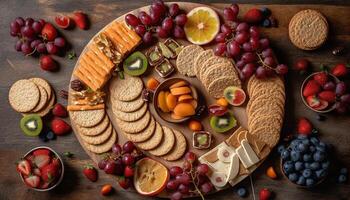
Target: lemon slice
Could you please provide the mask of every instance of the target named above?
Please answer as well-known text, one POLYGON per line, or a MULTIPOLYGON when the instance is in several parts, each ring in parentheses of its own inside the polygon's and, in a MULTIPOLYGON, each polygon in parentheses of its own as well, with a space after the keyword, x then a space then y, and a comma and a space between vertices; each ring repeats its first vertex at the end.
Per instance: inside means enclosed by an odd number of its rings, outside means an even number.
POLYGON ((148 196, 154 196, 158 194, 164 190, 169 179, 169 173, 167 169, 164 165, 159 162, 149 158, 143 158, 136 163, 136 165, 134 177, 134 184, 135 188, 140 194, 148 196))
POLYGON ((187 38, 191 43, 199 45, 203 45, 208 43, 212 41, 215 37, 219 31, 220 27, 220 21, 218 16, 216 12, 212 9, 208 7, 199 7, 192 9, 187 15, 187 21, 184 27, 184 30, 187 38))

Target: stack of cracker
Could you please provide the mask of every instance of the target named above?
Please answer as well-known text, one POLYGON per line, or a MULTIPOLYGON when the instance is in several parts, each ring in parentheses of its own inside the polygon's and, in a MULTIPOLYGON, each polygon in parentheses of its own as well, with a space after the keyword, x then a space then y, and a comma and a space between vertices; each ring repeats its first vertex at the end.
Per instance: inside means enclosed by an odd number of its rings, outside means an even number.
POLYGON ((143 83, 140 78, 126 75, 124 79, 112 79, 110 86, 110 100, 112 103, 112 108, 118 126, 127 139, 135 143, 136 146, 141 149, 147 151, 151 154, 169 161, 173 161, 182 157, 185 152, 187 145, 186 139, 181 132, 169 128, 165 126, 162 126, 157 122, 148 109, 148 104, 142 99, 143 83))
POLYGON ((177 58, 176 63, 178 71, 182 74, 190 76, 196 76, 202 83, 205 87, 209 94, 215 98, 219 98, 223 96, 223 92, 226 87, 232 86, 241 87, 241 82, 239 78, 238 74, 233 64, 232 60, 223 57, 215 56, 213 50, 203 50, 200 46, 196 45, 188 45, 182 49, 177 58))
POLYGON ((51 109, 54 105, 56 97, 54 91, 51 87, 49 83, 45 80, 41 78, 31 78, 29 79, 25 79, 19 80, 12 85, 9 92, 9 101, 11 106, 15 111, 19 112, 24 115, 31 114, 37 114, 41 116, 44 116, 49 113, 51 109))
POLYGON ((261 80, 252 75, 249 81, 247 87, 247 91, 250 99, 247 105, 246 110, 248 118, 248 129, 249 133, 257 137, 261 141, 266 143, 272 148, 278 143, 284 115, 285 95, 285 90, 283 80, 277 76, 261 80))

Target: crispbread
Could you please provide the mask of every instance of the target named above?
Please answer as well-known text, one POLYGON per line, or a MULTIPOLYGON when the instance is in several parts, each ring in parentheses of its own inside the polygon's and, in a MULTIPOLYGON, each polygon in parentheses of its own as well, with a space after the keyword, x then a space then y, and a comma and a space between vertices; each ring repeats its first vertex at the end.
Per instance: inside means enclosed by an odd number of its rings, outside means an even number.
POLYGON ((133 112, 141 108, 144 104, 144 102, 140 94, 140 96, 135 99, 135 100, 127 102, 121 101, 114 98, 113 97, 111 98, 113 110, 119 110, 119 111, 128 113, 129 112, 133 112))
POLYGON ((111 82, 110 87, 111 95, 112 97, 121 101, 131 101, 139 97, 143 89, 143 83, 141 79, 137 77, 133 77, 128 75, 124 73, 124 79, 116 78, 114 78, 111 82))
POLYGON ((124 121, 130 122, 135 121, 139 119, 146 113, 148 106, 149 105, 145 103, 140 109, 133 112, 128 113, 124 112, 114 109, 113 112, 116 117, 121 120, 124 121))
POLYGON ((40 86, 44 88, 46 91, 48 95, 48 100, 50 100, 51 99, 52 89, 50 85, 46 80, 41 78, 36 77, 34 78, 30 78, 29 80, 35 83, 35 84, 40 86))
POLYGON ((194 70, 198 79, 200 79, 200 70, 201 72, 203 65, 204 67, 204 62, 206 62, 208 58, 212 57, 213 55, 214 57, 214 51, 211 49, 207 49, 209 50, 205 50, 198 54, 197 58, 195 59, 194 66, 194 70))
POLYGON ((109 139, 105 142, 101 144, 97 145, 92 145, 87 143, 83 141, 85 148, 90 151, 94 153, 99 154, 104 153, 109 151, 116 142, 117 140, 117 134, 115 130, 113 128, 113 131, 109 139))
POLYGON ((190 76, 194 76, 196 75, 194 69, 194 63, 197 56, 203 51, 204 51, 203 48, 197 45, 188 45, 181 50, 176 60, 176 66, 179 72, 180 73, 184 75, 190 76))
POLYGON ((277 113, 273 113, 261 113, 256 117, 252 119, 248 125, 249 129, 247 129, 251 132, 256 129, 257 129, 261 126, 270 126, 275 128, 278 129, 281 127, 283 120, 282 121, 282 116, 277 113))
POLYGON ((103 119, 105 115, 105 110, 103 109, 99 109, 101 110, 96 110, 78 111, 72 111, 68 112, 70 113, 71 120, 75 122, 78 125, 84 127, 91 127, 95 126, 100 123, 103 119))
POLYGON ((110 121, 108 115, 105 115, 104 119, 98 124, 95 126, 89 128, 77 126, 78 132, 83 135, 90 136, 95 136, 100 134, 105 131, 110 123, 110 121))
POLYGON ((118 126, 120 129, 128 133, 136 133, 140 132, 146 128, 151 120, 151 115, 149 111, 148 110, 144 116, 143 116, 138 120, 131 122, 126 122, 121 120, 117 118, 116 119, 118 126))
POLYGON ((164 134, 163 138, 161 142, 158 147, 149 151, 148 152, 155 156, 162 156, 170 152, 174 146, 175 142, 175 137, 173 131, 169 128, 165 126, 162 126, 162 127, 164 134))
POLYGON ((15 82, 11 87, 9 91, 9 102, 12 108, 18 112, 29 112, 36 107, 36 106, 39 102, 40 98, 40 93, 38 87, 32 82, 29 80, 23 79, 15 82))
POLYGON ((217 56, 213 56, 209 58, 207 58, 207 59, 203 64, 203 66, 199 72, 200 74, 200 78, 203 78, 203 75, 209 67, 215 64, 222 64, 227 63, 225 64, 230 64, 233 62, 231 61, 227 58, 225 58, 217 56))
POLYGON ((141 149, 146 150, 150 150, 156 148, 161 142, 164 136, 164 134, 163 130, 161 126, 157 121, 156 123, 156 128, 152 136, 147 140, 146 140, 143 142, 136 143, 137 146, 141 149))
MULTIPOLYGON (((50 112, 54 105, 55 104, 56 96, 53 89, 52 91, 51 89, 51 97, 49 101, 44 108, 37 112, 35 112, 35 114, 37 114, 41 116, 42 117, 46 115, 50 112)), ((26 113, 22 113, 22 115, 34 114, 34 113, 28 112, 26 113)))
POLYGON ((221 64, 215 64, 209 67, 203 75, 203 76, 201 79, 204 86, 208 88, 209 85, 215 80, 223 76, 232 76, 234 79, 234 86, 239 87, 241 87, 241 82, 237 72, 236 71, 232 63, 228 64, 229 63, 225 63, 221 64))
POLYGON ((175 140, 175 145, 171 151, 167 154, 161 157, 164 159, 168 161, 174 161, 179 159, 182 157, 186 150, 187 146, 186 140, 182 133, 176 130, 172 129, 176 139, 175 140))
POLYGON ((102 134, 91 136, 87 136, 79 132, 80 134, 80 136, 86 143, 96 145, 104 143, 110 136, 111 135, 113 131, 113 127, 111 123, 109 123, 108 128, 101 133, 102 134))
POLYGON ((39 110, 43 109, 48 102, 48 97, 47 93, 45 89, 39 85, 37 85, 37 86, 39 90, 40 95, 40 99, 38 104, 36 106, 31 112, 35 112, 34 113, 39 111, 39 110))
POLYGON ((126 133, 124 132, 125 135, 128 139, 129 140, 133 142, 143 142, 149 139, 154 134, 156 127, 156 123, 153 117, 151 117, 151 120, 148 126, 142 131, 138 133, 126 133))
POLYGON ((230 86, 235 85, 236 81, 234 77, 232 76, 223 76, 215 80, 210 83, 207 89, 209 94, 213 97, 215 98, 219 98, 223 96, 223 93, 224 89, 230 86))
POLYGON ((280 126, 278 129, 274 127, 268 126, 259 126, 258 128, 253 130, 250 133, 255 136, 260 139, 259 140, 264 142, 269 146, 272 148, 273 147, 278 143, 280 136, 280 126))

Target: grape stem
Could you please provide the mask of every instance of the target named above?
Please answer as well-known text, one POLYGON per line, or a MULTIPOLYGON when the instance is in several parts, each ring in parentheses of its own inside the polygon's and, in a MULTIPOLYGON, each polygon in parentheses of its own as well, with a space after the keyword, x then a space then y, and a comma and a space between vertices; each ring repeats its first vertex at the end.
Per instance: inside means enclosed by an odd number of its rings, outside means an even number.
POLYGON ((261 55, 262 54, 256 53, 257 57, 258 55, 259 61, 257 61, 263 65, 263 67, 265 67, 274 71, 275 71, 275 68, 273 68, 265 63, 262 58, 261 55))
POLYGON ((196 177, 194 173, 193 172, 193 167, 191 162, 191 167, 190 174, 192 179, 193 185, 194 185, 197 192, 201 197, 202 200, 206 200, 205 199, 203 195, 199 189, 197 185, 194 181, 195 181, 195 177, 196 177))

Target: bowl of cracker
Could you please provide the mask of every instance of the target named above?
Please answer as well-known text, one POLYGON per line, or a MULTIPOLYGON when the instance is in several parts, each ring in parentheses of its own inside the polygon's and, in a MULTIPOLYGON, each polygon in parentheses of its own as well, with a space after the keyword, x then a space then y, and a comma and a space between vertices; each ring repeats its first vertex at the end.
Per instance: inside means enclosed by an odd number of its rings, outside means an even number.
POLYGON ((154 107, 158 115, 164 120, 168 122, 175 123, 180 123, 190 119, 191 116, 195 115, 198 104, 198 94, 195 87, 190 84, 187 80, 180 78, 169 78, 162 82, 156 89, 153 96, 153 101, 154 107))

